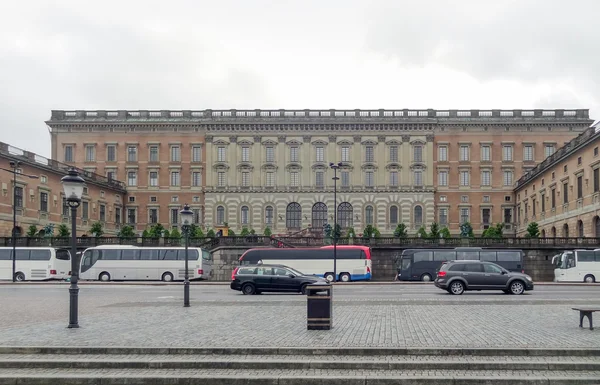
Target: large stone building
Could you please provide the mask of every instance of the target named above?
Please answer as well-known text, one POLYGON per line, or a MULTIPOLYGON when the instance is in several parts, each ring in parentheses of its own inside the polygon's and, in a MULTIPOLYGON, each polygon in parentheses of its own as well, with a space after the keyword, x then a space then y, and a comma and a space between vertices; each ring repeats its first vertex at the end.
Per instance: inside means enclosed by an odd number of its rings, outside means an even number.
POLYGON ((524 236, 530 223, 537 222, 541 237, 600 237, 600 121, 582 133, 519 179, 516 184, 517 236, 524 236))
MULTIPOLYGON (((9 237, 13 226, 13 210, 16 205, 17 234, 24 236, 32 224, 39 230, 49 224, 55 224, 55 236, 57 227, 62 223, 68 224, 70 230, 71 212, 65 201, 61 179, 65 176, 70 166, 15 147, 0 141, 0 168, 5 169, 0 171, 0 236, 9 237), (17 174, 16 185, 13 185, 13 173, 5 170, 13 170, 10 162, 15 162, 17 174)), ((88 233, 93 222, 100 221, 104 226, 104 230, 107 235, 116 235, 122 220, 122 207, 126 192, 124 184, 97 174, 80 170, 82 176, 86 182, 82 203, 78 209, 77 231, 79 236, 88 233)))

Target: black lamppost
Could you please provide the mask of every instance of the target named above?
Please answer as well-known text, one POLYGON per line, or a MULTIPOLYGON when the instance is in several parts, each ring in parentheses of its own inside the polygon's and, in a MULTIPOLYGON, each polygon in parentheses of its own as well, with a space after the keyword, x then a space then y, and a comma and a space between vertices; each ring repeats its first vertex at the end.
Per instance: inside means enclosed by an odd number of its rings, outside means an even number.
POLYGON ((16 192, 17 190, 16 181, 17 175, 19 175, 33 179, 37 179, 39 176, 23 174, 18 172, 18 167, 22 164, 18 161, 10 161, 10 165, 11 169, 0 168, 5 171, 13 173, 13 223, 11 235, 12 253, 12 281, 16 283, 16 242, 17 224, 16 220, 17 204, 17 196, 16 192))
POLYGON ((71 231, 71 275, 69 292, 70 296, 69 323, 68 328, 78 328, 78 296, 79 290, 78 286, 79 264, 79 257, 77 251, 77 209, 80 205, 84 187, 85 187, 85 180, 80 176, 75 168, 70 168, 67 175, 62 178, 61 181, 68 206, 71 208, 71 222, 72 226, 71 231))
POLYGON ((190 284, 189 280, 188 259, 188 247, 190 232, 194 214, 192 210, 190 210, 189 205, 186 203, 180 213, 181 220, 182 224, 182 231, 184 235, 185 239, 185 264, 184 287, 184 307, 190 307, 189 288, 190 284))
POLYGON ((334 215, 333 238, 333 246, 334 272, 334 282, 338 281, 337 280, 337 180, 339 180, 339 177, 337 177, 337 170, 342 166, 342 162, 336 163, 330 163, 330 167, 334 170, 334 177, 332 178, 334 182, 334 215))

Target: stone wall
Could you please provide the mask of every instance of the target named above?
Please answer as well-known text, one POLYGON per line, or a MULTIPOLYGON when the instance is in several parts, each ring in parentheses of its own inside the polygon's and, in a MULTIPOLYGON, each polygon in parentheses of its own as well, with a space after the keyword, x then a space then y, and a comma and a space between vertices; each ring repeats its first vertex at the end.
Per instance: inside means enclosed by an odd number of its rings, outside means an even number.
POLYGON ((219 247, 212 252, 213 260, 213 274, 212 281, 231 281, 231 274, 234 268, 239 265, 239 258, 249 247, 219 247))

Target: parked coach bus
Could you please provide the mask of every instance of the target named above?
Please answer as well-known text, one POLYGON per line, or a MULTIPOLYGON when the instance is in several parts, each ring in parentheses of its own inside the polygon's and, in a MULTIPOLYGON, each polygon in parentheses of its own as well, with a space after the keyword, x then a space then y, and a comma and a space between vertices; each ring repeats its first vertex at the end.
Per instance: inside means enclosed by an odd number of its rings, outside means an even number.
MULTIPOLYGON (((16 263, 15 278, 17 281, 34 280, 62 280, 68 277, 71 269, 70 254, 68 250, 64 249, 57 249, 50 247, 16 247, 16 263)), ((12 280, 12 247, 0 247, 0 280, 12 280)))
POLYGON ((523 256, 524 254, 522 250, 501 249, 485 249, 473 247, 462 247, 464 248, 446 249, 407 249, 402 252, 398 269, 398 280, 409 281, 431 281, 436 277, 437 271, 443 262, 454 260, 477 260, 493 262, 501 266, 510 271, 523 272, 523 256))
POLYGON ((595 250, 580 250, 566 251, 553 257, 552 263, 555 267, 554 274, 554 282, 579 282, 592 283, 600 281, 600 249, 595 250))
MULTIPOLYGON (((164 281, 183 280, 185 275, 185 249, 181 247, 142 247, 122 245, 105 245, 86 249, 82 257, 80 278, 84 280, 98 280, 102 281, 121 280, 160 280, 164 281)), ((189 279, 208 279, 212 274, 212 256, 208 251, 191 246, 188 250, 188 269, 189 279)))
MULTIPOLYGON (((319 248, 259 248, 247 250, 240 258, 240 265, 262 263, 286 265, 305 274, 323 277, 330 282, 334 280, 333 265, 333 245, 319 248)), ((344 282, 367 280, 371 280, 371 253, 369 247, 344 245, 345 246, 337 246, 336 259, 337 280, 344 282)))

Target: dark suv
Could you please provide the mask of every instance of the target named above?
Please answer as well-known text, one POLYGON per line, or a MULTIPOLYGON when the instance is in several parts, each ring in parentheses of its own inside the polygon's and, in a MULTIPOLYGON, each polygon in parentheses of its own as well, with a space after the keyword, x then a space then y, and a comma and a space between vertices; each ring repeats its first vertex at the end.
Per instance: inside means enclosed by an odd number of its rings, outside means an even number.
POLYGON ((231 289, 240 291, 245 295, 258 294, 262 292, 298 292, 304 294, 306 286, 310 284, 327 284, 326 280, 319 277, 306 275, 291 268, 283 265, 271 265, 262 264, 258 265, 246 265, 235 268, 232 274, 231 289))
POLYGON ((501 290, 507 294, 514 294, 518 295, 522 294, 526 291, 535 289, 531 277, 525 274, 516 272, 511 272, 494 263, 474 260, 460 260, 458 261, 450 261, 443 263, 438 272, 437 277, 434 282, 436 286, 447 291, 452 294, 456 295, 460 295, 469 290, 501 290))

